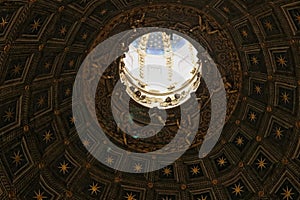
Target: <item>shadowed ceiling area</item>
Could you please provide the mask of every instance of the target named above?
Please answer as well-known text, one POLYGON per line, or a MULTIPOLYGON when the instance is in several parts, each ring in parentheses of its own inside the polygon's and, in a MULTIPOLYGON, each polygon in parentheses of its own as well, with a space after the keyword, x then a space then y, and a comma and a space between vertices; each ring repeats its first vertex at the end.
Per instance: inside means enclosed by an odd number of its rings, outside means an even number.
MULTIPOLYGON (((188 0, 184 1, 132 0, 39 0, 35 1, 15 0, 8 1, 2 0, 0 4, 0 175, 0 199, 35 199, 39 200, 70 199, 143 200, 204 200, 271 199, 294 200, 300 198, 300 130, 299 102, 300 68, 300 2, 291 0, 188 0), (157 171, 141 174, 131 174, 118 171, 100 163, 86 150, 85 146, 96 150, 98 140, 87 134, 83 142, 79 138, 74 124, 77 119, 72 114, 72 93, 74 81, 79 68, 88 54, 99 44, 107 38, 123 31, 142 27, 161 27, 175 30, 196 40, 208 51, 221 73, 227 96, 227 108, 226 123, 217 144, 205 158, 199 160, 198 152, 204 140, 215 136, 206 133, 209 122, 210 99, 205 85, 198 90, 199 106, 204 109, 201 118, 204 122, 190 148, 183 156, 172 164, 157 171)), ((118 129, 109 110, 112 90, 119 77, 118 58, 105 72, 98 84, 96 102, 98 120, 111 141, 125 149, 141 152, 152 151, 165 145, 175 136, 178 125, 176 116, 180 114, 175 109, 170 111, 175 120, 169 122, 169 128, 162 131, 154 138, 143 141, 127 136, 118 129)), ((108 166, 122 165, 127 156, 109 150, 103 153, 108 166)), ((147 124, 149 116, 139 106, 133 107, 133 118, 140 123, 147 124)), ((148 165, 147 160, 134 159, 124 163, 137 172, 148 165)), ((190 123, 187 118, 179 124, 190 123)), ((111 47, 121 45, 112 43, 111 47)))

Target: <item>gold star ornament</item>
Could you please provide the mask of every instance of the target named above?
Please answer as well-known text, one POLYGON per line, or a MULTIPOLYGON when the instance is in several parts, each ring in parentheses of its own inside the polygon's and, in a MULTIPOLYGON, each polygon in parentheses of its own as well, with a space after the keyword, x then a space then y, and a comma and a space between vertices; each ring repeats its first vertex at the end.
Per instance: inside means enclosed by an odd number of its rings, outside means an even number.
POLYGON ((226 158, 222 157, 218 159, 217 162, 219 166, 225 166, 226 162, 227 164, 226 158))
POLYGON ((257 84, 254 88, 256 94, 258 94, 258 95, 262 93, 262 88, 258 85, 257 84))
POLYGON ((59 167, 57 167, 61 170, 59 171, 62 172, 64 174, 68 173, 68 169, 71 167, 67 166, 70 164, 68 163, 65 162, 65 160, 62 164, 61 162, 59 167))
POLYGON ((172 171, 169 167, 165 167, 163 170, 163 174, 167 176, 171 175, 172 171))
POLYGON ((65 35, 67 31, 66 26, 62 26, 59 31, 62 36, 64 36, 65 35))
POLYGON ((256 164, 258 169, 263 170, 265 167, 266 169, 266 163, 267 165, 266 161, 267 160, 262 158, 262 157, 259 159, 257 159, 257 163, 256 164))
POLYGON ((264 24, 268 31, 272 31, 273 30, 273 26, 271 22, 270 21, 266 21, 264 24))
POLYGON ((300 14, 297 14, 295 17, 295 18, 299 25, 300 23, 300 14))
POLYGON ((12 70, 12 75, 15 76, 19 75, 20 74, 22 69, 21 65, 15 65, 13 69, 12 70))
POLYGON ((281 95, 281 101, 285 103, 286 104, 288 104, 290 99, 289 98, 289 94, 287 92, 283 92, 281 95))
POLYGON ((19 150, 18 152, 14 152, 14 154, 11 158, 13 159, 13 163, 17 164, 15 165, 18 166, 20 164, 23 159, 22 160, 23 155, 19 153, 21 152, 19 150))
POLYGON ((88 139, 84 139, 83 141, 83 145, 86 147, 90 146, 90 141, 88 139))
POLYGON ((279 57, 278 56, 276 61, 280 66, 284 67, 287 66, 287 59, 281 55, 279 57))
POLYGON ((51 141, 52 139, 52 134, 50 130, 48 132, 47 130, 43 136, 43 141, 45 141, 47 143, 51 141))
POLYGON ((45 97, 41 96, 40 96, 37 102, 37 104, 39 108, 43 106, 44 104, 45 106, 45 97))
POLYGON ((70 96, 71 94, 71 89, 69 88, 68 87, 65 91, 65 96, 70 96))
POLYGON ((137 164, 135 164, 134 167, 134 171, 137 172, 141 172, 143 168, 141 167, 143 166, 139 163, 137 164))
POLYGON ((86 33, 84 33, 81 38, 84 40, 87 40, 88 36, 88 34, 86 33))
POLYGON ((242 32, 241 33, 244 38, 247 38, 248 36, 248 32, 246 30, 242 30, 242 32))
POLYGON ((0 22, 1 20, 0 25, 0 26, 3 30, 5 27, 7 23, 8 25, 7 15, 5 18, 3 17, 2 16, 0 22))
POLYGON ((70 117, 70 121, 72 125, 73 124, 75 123, 75 117, 70 117))
POLYGON ((191 169, 192 174, 195 175, 199 174, 200 172, 200 168, 197 166, 193 166, 191 169))
POLYGON ((130 194, 128 193, 127 192, 126 196, 124 196, 126 200, 136 200, 135 196, 136 198, 136 195, 133 195, 131 192, 130 194))
POLYGON ((283 135, 283 130, 281 130, 281 127, 278 127, 274 130, 275 134, 275 138, 280 140, 283 135))
POLYGON ((259 61, 257 57, 256 56, 252 56, 251 59, 251 63, 255 65, 258 65, 259 63, 259 61))
POLYGON ((256 120, 256 114, 254 112, 250 112, 249 115, 249 119, 251 122, 255 122, 256 120))
POLYGON ((13 121, 14 115, 13 109, 9 108, 7 109, 9 110, 5 111, 5 115, 3 117, 5 122, 10 122, 12 119, 13 121))
POLYGON ((241 194, 243 191, 244 186, 242 186, 239 184, 237 185, 236 183, 232 189, 233 191, 232 192, 235 196, 240 195, 241 195, 241 194))
POLYGON ((293 197, 292 197, 294 193, 292 193, 292 188, 290 188, 287 186, 286 188, 282 189, 283 191, 284 192, 280 194, 283 196, 283 200, 293 200, 293 197))
POLYGON ((100 190, 100 185, 99 187, 97 182, 95 185, 94 181, 92 185, 90 185, 90 189, 89 190, 93 196, 93 194, 97 195, 98 192, 100 192, 99 188, 100 190))
POLYGON ((115 162, 114 161, 113 157, 109 156, 108 156, 105 161, 107 164, 111 165, 115 162))
POLYGON ((242 137, 241 136, 237 138, 236 139, 235 143, 239 146, 242 146, 244 143, 244 141, 242 137))
POLYGON ((46 69, 49 69, 51 65, 49 62, 46 62, 44 65, 45 70, 46 69))
POLYGON ((40 24, 40 19, 36 19, 38 20, 34 19, 34 21, 31 25, 31 31, 33 32, 38 30, 41 25, 40 24))
POLYGON ((199 198, 196 199, 198 200, 207 200, 207 196, 200 195, 202 196, 199 198))
POLYGON ((70 60, 69 63, 69 67, 72 68, 74 66, 75 62, 74 60, 70 60))
POLYGON ((230 13, 230 9, 227 7, 223 7, 223 11, 227 13, 230 13))
POLYGON ((47 197, 42 195, 44 195, 44 192, 42 192, 39 190, 38 192, 34 191, 35 195, 33 198, 38 200, 42 200, 47 198, 47 197))

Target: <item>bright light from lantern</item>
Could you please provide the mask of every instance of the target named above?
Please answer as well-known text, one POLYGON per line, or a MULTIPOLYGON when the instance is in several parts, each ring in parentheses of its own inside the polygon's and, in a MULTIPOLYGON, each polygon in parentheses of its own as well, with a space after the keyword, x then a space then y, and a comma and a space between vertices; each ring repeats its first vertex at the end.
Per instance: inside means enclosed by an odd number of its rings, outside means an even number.
POLYGON ((144 106, 151 108, 156 107, 165 109, 175 107, 183 103, 189 99, 191 93, 195 92, 199 86, 201 75, 201 69, 202 63, 197 57, 197 51, 193 45, 186 39, 174 33, 158 32, 152 32, 141 36, 129 45, 129 50, 121 61, 120 66, 120 74, 121 80, 126 86, 127 93, 137 102, 144 106))

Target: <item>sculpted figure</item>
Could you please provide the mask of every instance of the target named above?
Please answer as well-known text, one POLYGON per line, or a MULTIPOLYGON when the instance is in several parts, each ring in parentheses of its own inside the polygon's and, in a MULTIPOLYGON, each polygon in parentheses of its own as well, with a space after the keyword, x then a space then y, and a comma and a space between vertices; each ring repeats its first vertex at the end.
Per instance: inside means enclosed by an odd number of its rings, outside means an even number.
POLYGON ((208 33, 207 34, 211 35, 212 34, 218 33, 220 34, 219 30, 212 30, 209 24, 208 20, 205 20, 203 23, 203 20, 201 16, 199 14, 198 19, 198 26, 193 27, 195 28, 190 29, 190 32, 192 32, 198 29, 202 32, 204 31, 208 33))

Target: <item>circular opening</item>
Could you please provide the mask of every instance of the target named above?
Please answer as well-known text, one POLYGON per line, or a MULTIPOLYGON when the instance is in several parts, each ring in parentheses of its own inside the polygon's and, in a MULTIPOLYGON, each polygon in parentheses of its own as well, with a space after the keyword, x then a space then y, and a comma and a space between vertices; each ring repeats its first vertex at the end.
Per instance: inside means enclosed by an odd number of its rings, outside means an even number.
POLYGON ((145 34, 135 40, 129 45, 129 49, 124 55, 120 63, 120 76, 121 80, 126 86, 126 90, 130 97, 140 104, 150 108, 156 107, 164 109, 175 107, 183 103, 189 99, 191 93, 196 91, 200 84, 202 61, 197 57, 198 53, 195 47, 186 39, 171 31, 165 32, 160 31, 145 34))

